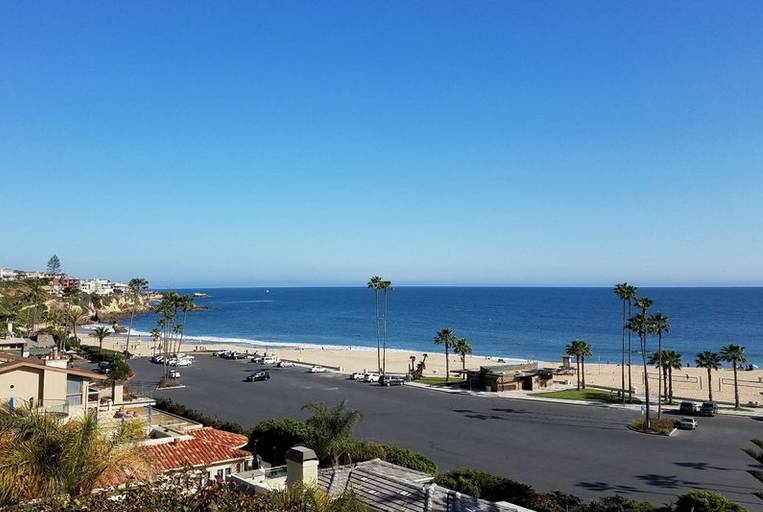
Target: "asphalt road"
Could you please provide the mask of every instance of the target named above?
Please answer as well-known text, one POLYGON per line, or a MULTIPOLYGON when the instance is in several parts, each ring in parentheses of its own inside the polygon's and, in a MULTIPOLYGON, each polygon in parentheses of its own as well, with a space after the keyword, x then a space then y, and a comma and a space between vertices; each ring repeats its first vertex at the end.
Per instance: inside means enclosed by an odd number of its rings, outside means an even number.
MULTIPOLYGON (((763 422, 743 417, 700 418, 698 431, 681 431, 671 438, 634 433, 625 426, 635 413, 606 407, 589 407, 513 399, 457 395, 409 387, 388 388, 352 381, 335 374, 310 374, 303 368, 270 368, 271 381, 248 383, 242 380, 260 366, 244 361, 232 361, 199 355, 194 366, 180 369, 186 388, 156 392, 208 413, 251 426, 264 419, 278 417, 304 418, 303 404, 319 400, 331 405, 343 400, 364 414, 355 436, 409 448, 430 456, 442 470, 463 466, 507 476, 545 491, 559 490, 588 498, 619 494, 631 498, 659 503, 670 502, 676 496, 697 487, 717 490, 753 510, 763 510, 762 503, 750 493, 763 488, 746 470, 763 468, 741 450, 751 439, 763 437, 763 422)), ((129 362, 137 374, 132 385, 151 387, 160 377, 163 368, 142 358, 129 362)))

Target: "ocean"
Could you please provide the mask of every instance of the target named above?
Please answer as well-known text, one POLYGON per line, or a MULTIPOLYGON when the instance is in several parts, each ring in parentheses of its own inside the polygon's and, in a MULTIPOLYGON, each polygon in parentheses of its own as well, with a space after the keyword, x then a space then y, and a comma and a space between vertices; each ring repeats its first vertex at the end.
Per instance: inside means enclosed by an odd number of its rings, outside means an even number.
MULTIPOLYGON (((593 345, 592 362, 618 362, 620 357, 622 314, 621 303, 610 288, 478 287, 398 287, 389 292, 388 347, 427 352, 440 352, 442 348, 433 344, 432 339, 439 328, 449 327, 470 341, 475 354, 555 361, 563 354, 565 344, 576 338, 583 338, 593 345)), ((367 288, 337 287, 289 288, 223 288, 176 290, 180 293, 205 292, 209 297, 196 299, 197 303, 209 310, 189 313, 185 329, 186 339, 208 345, 218 342, 376 347, 373 292, 367 288)), ((671 331, 663 337, 664 347, 679 350, 692 365, 695 353, 705 350, 718 351, 722 345, 733 342, 745 346, 748 360, 763 366, 763 288, 643 288, 639 293, 654 300, 651 312, 660 311, 670 317, 671 331)), ((133 329, 146 333, 154 327, 157 317, 153 313, 135 317, 133 329)), ((638 339, 634 337, 633 348, 638 348, 638 339)))

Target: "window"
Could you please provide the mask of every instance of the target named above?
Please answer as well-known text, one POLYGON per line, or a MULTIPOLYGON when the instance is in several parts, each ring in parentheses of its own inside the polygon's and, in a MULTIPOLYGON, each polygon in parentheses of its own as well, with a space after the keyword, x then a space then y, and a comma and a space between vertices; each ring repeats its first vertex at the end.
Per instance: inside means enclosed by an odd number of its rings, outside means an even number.
POLYGON ((226 468, 225 471, 225 476, 226 478, 231 476, 231 468, 226 468))
POLYGON ((223 475, 224 475, 223 469, 218 469, 216 473, 216 478, 221 479, 223 479, 223 475))
POLYGON ((82 403, 83 382, 82 378, 77 376, 67 375, 66 390, 66 402, 70 405, 81 405, 82 403))
POLYGON ((240 462, 236 464, 236 469, 237 473, 240 473, 241 471, 241 464, 240 462))

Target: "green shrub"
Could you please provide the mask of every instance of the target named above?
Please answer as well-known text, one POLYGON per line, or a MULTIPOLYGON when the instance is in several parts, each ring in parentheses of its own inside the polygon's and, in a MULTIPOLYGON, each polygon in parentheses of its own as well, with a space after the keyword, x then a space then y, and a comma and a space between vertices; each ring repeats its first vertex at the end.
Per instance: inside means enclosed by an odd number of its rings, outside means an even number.
POLYGON ((125 380, 132 375, 132 371, 126 361, 121 357, 115 357, 109 361, 110 367, 109 365, 108 376, 109 380, 114 381, 118 381, 125 380))
POLYGON ((287 418, 285 419, 269 419, 258 423, 252 431, 249 438, 249 445, 260 457, 274 465, 281 465, 285 463, 285 455, 288 449, 296 445, 304 445, 313 435, 312 429, 301 421, 287 418))
MULTIPOLYGON (((668 436, 675 428, 676 422, 674 419, 666 417, 661 418, 651 417, 649 433, 650 432, 668 436)), ((646 432, 645 421, 641 418, 636 418, 629 423, 630 429, 646 432)))
POLYGON ((674 512, 747 512, 744 507, 718 493, 706 490, 696 490, 680 496, 674 506, 674 512))
POLYGON ((156 407, 169 413, 178 415, 207 426, 239 434, 246 434, 244 427, 237 423, 210 416, 195 409, 188 407, 169 398, 163 397, 155 397, 156 407))
POLYGON ((380 459, 385 460, 386 451, 386 447, 374 442, 359 440, 352 440, 347 443, 346 449, 349 460, 342 460, 343 463, 356 463, 376 459, 380 459))
POLYGON ((491 501, 507 501, 521 506, 530 508, 534 506, 539 496, 531 486, 514 481, 510 479, 466 468, 459 468, 436 477, 435 482, 440 485, 465 494, 491 501))
POLYGON ((576 509, 576 512, 657 512, 659 511, 670 512, 670 507, 665 507, 659 509, 648 503, 631 500, 621 496, 610 496, 593 501, 576 509))
POLYGON ((384 452, 383 460, 406 468, 434 475, 438 472, 436 464, 429 458, 419 453, 410 450, 389 445, 382 445, 384 452))

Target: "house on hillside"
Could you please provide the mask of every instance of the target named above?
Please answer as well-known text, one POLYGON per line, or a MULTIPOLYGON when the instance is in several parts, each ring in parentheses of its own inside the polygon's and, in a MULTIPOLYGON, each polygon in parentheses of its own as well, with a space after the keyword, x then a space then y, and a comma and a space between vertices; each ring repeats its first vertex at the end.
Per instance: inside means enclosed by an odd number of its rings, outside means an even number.
POLYGON ((318 459, 313 450, 305 447, 293 447, 286 455, 287 465, 283 467, 255 470, 232 476, 232 481, 245 491, 257 494, 269 492, 297 482, 318 486, 332 496, 337 497, 349 489, 372 510, 378 512, 534 512, 528 509, 505 502, 492 502, 475 498, 437 485, 431 475, 408 469, 377 459, 355 464, 319 469, 318 459))

